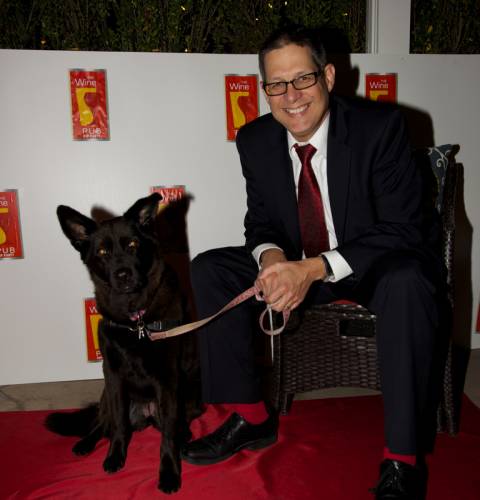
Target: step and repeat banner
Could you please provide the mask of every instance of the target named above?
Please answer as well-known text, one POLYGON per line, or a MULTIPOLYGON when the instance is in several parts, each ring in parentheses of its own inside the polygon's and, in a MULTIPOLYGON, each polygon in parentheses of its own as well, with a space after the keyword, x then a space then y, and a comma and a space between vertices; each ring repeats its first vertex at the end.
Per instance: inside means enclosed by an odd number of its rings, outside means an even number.
MULTIPOLYGON (((157 190, 166 204, 187 198, 186 224, 187 242, 184 249, 185 262, 200 252, 215 247, 242 244, 246 205, 245 188, 235 143, 236 132, 246 123, 267 112, 255 55, 170 54, 22 51, 0 50, 2 117, 0 124, 1 177, 0 202, 0 285, 2 289, 1 314, 0 385, 102 377, 97 333, 101 317, 97 310, 89 277, 77 254, 62 233, 56 215, 57 205, 68 205, 89 216, 101 214, 121 215, 135 200, 157 190)), ((475 82, 480 70, 480 56, 386 56, 352 55, 351 64, 358 74, 356 95, 374 100, 395 102, 422 112, 431 119, 435 144, 460 144, 460 161, 465 165, 465 205, 473 227, 480 224, 478 193, 480 173, 476 167, 477 148, 476 125, 468 120, 480 113, 475 82), (453 102, 450 89, 463 89, 453 102)), ((476 319, 479 296, 480 262, 471 262, 476 319)), ((479 237, 474 233, 473 250, 479 252, 479 237)), ((337 70, 337 79, 345 76, 337 70)))

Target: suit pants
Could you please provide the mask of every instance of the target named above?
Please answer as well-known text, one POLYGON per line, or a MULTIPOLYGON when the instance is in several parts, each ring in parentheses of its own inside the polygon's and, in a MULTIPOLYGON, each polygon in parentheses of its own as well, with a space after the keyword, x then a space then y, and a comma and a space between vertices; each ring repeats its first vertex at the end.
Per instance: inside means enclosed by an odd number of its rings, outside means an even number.
MULTIPOLYGON (((429 448, 439 388, 438 366, 442 364, 434 358, 441 342, 441 285, 436 284, 439 275, 429 264, 429 260, 414 252, 395 251, 377 262, 372 270, 360 282, 347 278, 337 283, 314 282, 301 307, 330 302, 341 298, 353 300, 365 306, 377 316, 376 331, 377 348, 384 407, 385 434, 386 444, 393 453, 414 454, 425 448, 429 448)), ((261 400, 261 385, 255 364, 254 337, 257 333, 258 315, 263 306, 254 297, 214 321, 199 331, 203 400, 208 403, 253 403, 261 400)), ((245 289, 251 287, 258 273, 257 264, 244 247, 227 247, 201 253, 192 261, 192 282, 198 315, 202 318, 213 314, 245 289)))

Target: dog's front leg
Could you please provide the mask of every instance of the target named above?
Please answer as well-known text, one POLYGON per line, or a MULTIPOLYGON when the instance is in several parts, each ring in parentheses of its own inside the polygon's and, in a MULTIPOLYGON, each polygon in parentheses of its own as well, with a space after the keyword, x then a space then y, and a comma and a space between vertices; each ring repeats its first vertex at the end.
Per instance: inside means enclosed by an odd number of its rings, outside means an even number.
POLYGON ((113 473, 119 470, 124 466, 126 459, 128 446, 132 435, 132 428, 129 419, 129 399, 125 391, 119 383, 116 387, 110 387, 108 393, 109 397, 108 406, 109 434, 110 440, 110 444, 108 452, 103 464, 104 470, 109 473, 113 473))
POLYGON ((181 438, 179 416, 177 398, 172 394, 164 394, 168 391, 164 391, 163 399, 161 408, 168 408, 168 414, 163 415, 162 430, 162 440, 160 452, 159 489, 166 493, 172 493, 178 491, 181 485, 181 473, 180 442, 181 438))

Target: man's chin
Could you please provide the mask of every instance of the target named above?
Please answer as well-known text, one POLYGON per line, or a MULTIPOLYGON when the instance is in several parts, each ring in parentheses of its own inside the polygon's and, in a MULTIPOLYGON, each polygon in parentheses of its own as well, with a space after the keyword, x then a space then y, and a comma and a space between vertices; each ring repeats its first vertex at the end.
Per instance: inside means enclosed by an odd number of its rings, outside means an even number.
POLYGON ((286 115, 286 119, 281 122, 287 129, 297 141, 302 142, 308 141, 314 132, 313 127, 311 122, 305 119, 305 117, 287 116, 286 115))
POLYGON ((315 131, 310 128, 303 128, 297 127, 299 128, 290 128, 288 129, 296 141, 301 142, 306 142, 313 136, 315 131))

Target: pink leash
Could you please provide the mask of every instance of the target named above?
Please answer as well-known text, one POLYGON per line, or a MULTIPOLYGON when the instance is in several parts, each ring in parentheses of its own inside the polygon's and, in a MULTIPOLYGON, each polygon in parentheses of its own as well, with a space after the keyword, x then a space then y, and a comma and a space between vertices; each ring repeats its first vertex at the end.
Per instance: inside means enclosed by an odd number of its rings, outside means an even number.
MULTIPOLYGON (((255 295, 259 301, 259 295, 257 290, 254 286, 246 290, 236 297, 216 313, 204 319, 183 325, 167 330, 159 332, 150 332, 149 338, 154 341, 180 335, 199 328, 203 326, 222 314, 242 303, 255 295)), ((288 321, 291 312, 288 310, 283 311, 283 324, 279 327, 275 329, 273 327, 272 308, 268 305, 261 314, 259 319, 260 327, 264 333, 271 336, 271 340, 273 344, 273 336, 280 334, 284 329, 288 321), (263 324, 264 317, 268 313, 269 315, 270 329, 266 329, 263 324)))

